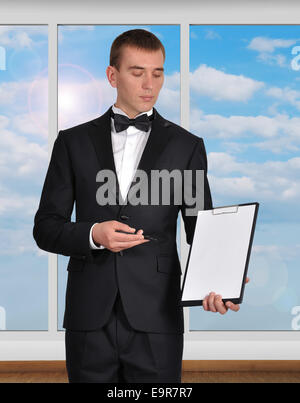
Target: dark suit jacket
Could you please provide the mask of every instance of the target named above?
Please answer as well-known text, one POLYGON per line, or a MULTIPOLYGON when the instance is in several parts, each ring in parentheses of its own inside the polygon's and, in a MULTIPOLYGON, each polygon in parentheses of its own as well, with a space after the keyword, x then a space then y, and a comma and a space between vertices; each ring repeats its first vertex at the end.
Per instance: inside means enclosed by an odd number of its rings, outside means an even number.
MULTIPOLYGON (((181 268, 176 245, 176 227, 179 209, 183 216, 187 242, 191 245, 197 216, 186 216, 184 198, 182 204, 135 205, 119 203, 115 205, 98 205, 96 198, 96 192, 100 185, 96 180, 97 172, 103 169, 110 169, 116 173, 111 140, 110 107, 101 117, 65 130, 60 131, 54 145, 41 196, 39 207, 34 220, 33 236, 38 246, 45 251, 69 256, 65 311, 63 327, 73 330, 91 330, 102 327, 109 318, 118 289, 122 299, 127 317, 132 327, 141 331, 163 333, 184 333, 183 318, 183 309, 180 305, 180 290, 181 268), (92 250, 89 245, 89 234, 92 224, 103 221, 114 220, 123 222, 137 229, 143 228, 145 234, 156 236, 160 241, 152 241, 115 253, 108 249, 92 250), (74 203, 76 210, 76 222, 70 222, 74 203)), ((184 170, 204 170, 205 188, 204 209, 213 208, 207 176, 207 163, 205 147, 202 139, 173 123, 166 120, 153 108, 155 118, 152 122, 152 129, 137 169, 144 170, 150 176, 151 169, 184 170)), ((117 181, 117 199, 119 195, 119 185, 117 181)))

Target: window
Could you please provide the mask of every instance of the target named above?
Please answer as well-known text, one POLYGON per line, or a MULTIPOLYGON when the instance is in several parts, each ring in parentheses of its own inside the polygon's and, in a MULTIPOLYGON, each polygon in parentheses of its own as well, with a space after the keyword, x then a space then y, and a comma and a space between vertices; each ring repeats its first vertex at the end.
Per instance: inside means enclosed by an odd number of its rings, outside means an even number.
MULTIPOLYGON (((0 210, 1 249, 0 268, 0 330, 1 360, 64 359, 64 334, 62 327, 67 258, 45 253, 37 248, 32 237, 33 216, 37 208, 53 143, 59 130, 98 116, 114 101, 115 90, 110 87, 104 75, 110 44, 117 34, 133 27, 147 28, 157 34, 166 47, 166 79, 157 104, 158 111, 168 119, 204 138, 208 158, 209 176, 215 206, 254 198, 261 203, 249 270, 251 281, 246 287, 245 300, 239 313, 222 317, 193 308, 185 308, 185 359, 298 359, 300 322, 299 279, 296 263, 299 259, 298 211, 296 200, 299 195, 299 150, 297 124, 299 104, 298 33, 299 25, 270 25, 281 21, 294 24, 299 6, 289 1, 270 5, 249 2, 241 7, 231 7, 212 1, 208 3, 187 1, 184 5, 175 4, 170 14, 170 5, 164 2, 142 3, 138 7, 116 0, 117 14, 111 9, 111 4, 89 0, 87 7, 62 0, 58 6, 57 2, 33 4, 19 1, 17 17, 13 2, 2 1, 0 21, 0 210), (75 121, 73 112, 78 98, 88 98, 89 103, 82 102, 75 121), (206 25, 213 24, 257 23, 259 15, 266 25, 206 25), (240 80, 240 95, 229 79, 240 80), (216 80, 221 77, 229 86, 218 85, 216 80), (254 38, 266 38, 270 40, 251 42, 254 38), (203 82, 204 73, 208 81, 203 82)), ((181 224, 178 240, 183 272, 188 252, 184 229, 181 224)))
POLYGON ((208 156, 209 177, 215 206, 258 201, 260 206, 248 274, 251 281, 246 285, 244 301, 239 312, 226 315, 209 315, 200 307, 192 307, 190 313, 190 330, 300 330, 295 317, 300 310, 299 290, 300 276, 299 270, 300 246, 298 241, 300 237, 299 221, 300 217, 299 200, 300 193, 299 138, 298 133, 300 103, 299 72, 292 64, 293 60, 297 67, 293 51, 297 43, 298 26, 287 26, 195 25, 190 28, 190 80, 191 102, 190 111, 191 131, 204 137, 208 156))
MULTIPOLYGON (((110 86, 105 73, 106 68, 109 64, 109 54, 111 45, 116 36, 130 29, 141 28, 150 30, 162 40, 166 50, 165 71, 165 78, 164 85, 160 93, 158 101, 155 106, 163 116, 179 124, 180 120, 180 27, 176 25, 122 26, 100 25, 78 25, 74 26, 60 25, 58 29, 58 113, 59 130, 68 128, 95 118, 104 113, 116 100, 116 89, 110 86)), ((65 293, 67 277, 66 265, 69 257, 59 255, 58 260, 58 329, 63 330, 62 326, 65 302, 65 293)), ((177 245, 180 252, 180 215, 177 226, 177 245)), ((71 221, 76 221, 74 213, 71 221)))
POLYGON ((48 258, 47 253, 38 249, 32 237, 32 227, 33 217, 38 206, 41 188, 47 168, 48 132, 48 30, 46 26, 7 26, 1 25, 0 30, 0 143, 0 174, 1 178, 0 187, 0 246, 1 261, 0 270, 0 330, 48 330, 48 258))

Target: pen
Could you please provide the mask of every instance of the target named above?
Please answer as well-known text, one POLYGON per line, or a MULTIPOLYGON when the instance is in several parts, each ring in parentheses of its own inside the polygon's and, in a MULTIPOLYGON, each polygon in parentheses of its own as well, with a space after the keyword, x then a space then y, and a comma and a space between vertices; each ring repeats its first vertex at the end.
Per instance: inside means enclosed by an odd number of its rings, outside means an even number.
MULTIPOLYGON (((141 234, 143 235, 145 239, 156 241, 157 241, 159 240, 149 235, 141 234)), ((128 234, 132 234, 132 233, 121 230, 116 230, 115 232, 123 233, 128 234)))

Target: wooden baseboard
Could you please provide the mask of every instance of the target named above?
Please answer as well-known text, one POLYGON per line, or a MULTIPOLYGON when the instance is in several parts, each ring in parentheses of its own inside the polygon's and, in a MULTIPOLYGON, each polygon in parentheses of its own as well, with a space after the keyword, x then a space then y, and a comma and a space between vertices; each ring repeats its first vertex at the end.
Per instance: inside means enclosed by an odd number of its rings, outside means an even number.
MULTIPOLYGON (((184 360, 183 363, 182 368, 184 372, 222 372, 245 371, 251 371, 290 372, 300 372, 300 360, 184 360)), ((0 373, 19 372, 65 372, 66 368, 65 361, 0 361, 0 373)))
POLYGON ((182 367, 183 371, 200 372, 217 372, 250 371, 269 371, 300 372, 300 360, 184 360, 182 367))
POLYGON ((64 360, 58 361, 0 361, 0 373, 21 372, 66 372, 66 365, 64 360))

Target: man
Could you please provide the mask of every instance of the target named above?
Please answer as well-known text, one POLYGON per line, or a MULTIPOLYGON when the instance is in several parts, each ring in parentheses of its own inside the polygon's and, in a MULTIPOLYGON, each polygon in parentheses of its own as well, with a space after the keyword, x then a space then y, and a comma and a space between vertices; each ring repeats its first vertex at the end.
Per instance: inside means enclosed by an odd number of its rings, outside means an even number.
MULTIPOLYGON (((187 215, 187 205, 184 198, 181 204, 131 204, 129 193, 133 188, 133 177, 137 170, 145 172, 149 177, 153 170, 204 171, 204 209, 213 208, 207 176, 207 161, 203 140, 162 117, 154 107, 164 81, 164 70, 165 50, 158 38, 148 31, 138 29, 125 32, 115 39, 111 47, 110 62, 106 72, 110 84, 117 89, 117 100, 103 115, 93 120, 65 130, 61 130, 55 142, 41 197, 39 208, 36 214, 33 235, 39 247, 50 252, 69 256, 65 314, 63 325, 66 329, 66 363, 70 382, 180 382, 183 345, 183 309, 180 305, 180 280, 181 270, 176 247, 176 228, 178 213, 182 212, 188 244, 192 243, 197 214, 187 215), (103 171, 115 174, 116 182, 115 203, 103 204, 103 171), (69 221, 76 200, 76 222, 69 221)), ((211 294, 204 301, 204 309, 224 313, 229 309, 238 310, 238 305, 225 306, 219 296, 211 294)), ((114 191, 114 186, 109 185, 107 190, 111 196, 114 191)), ((149 188, 144 179, 144 191, 149 188)), ((190 186, 195 187, 194 178, 190 186)))

